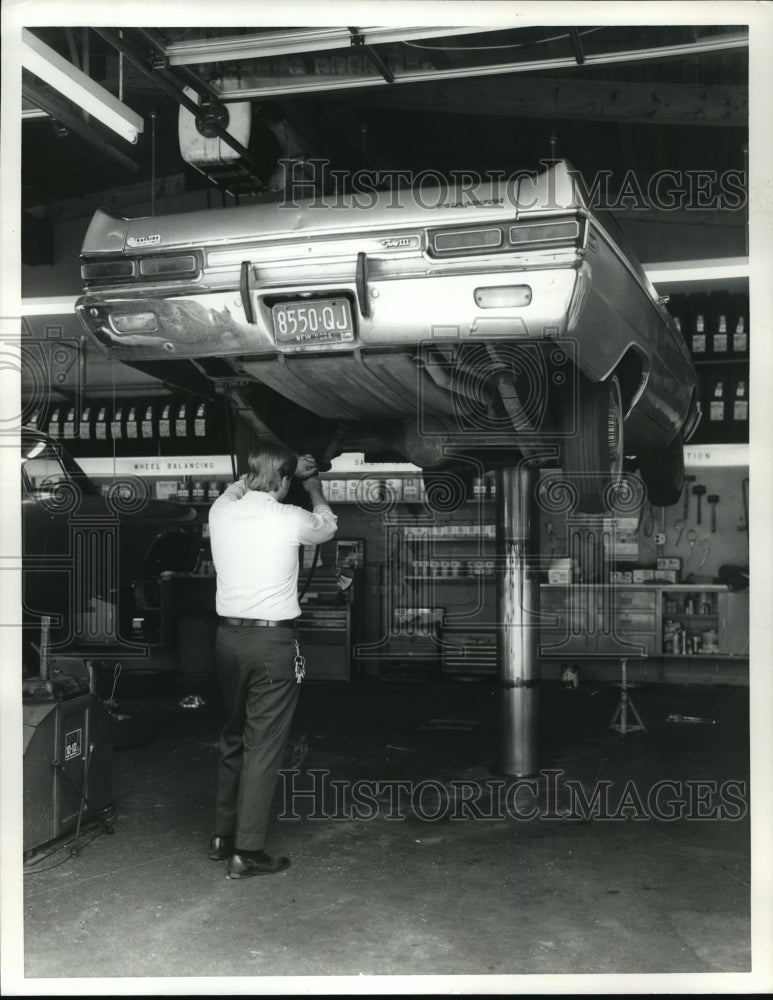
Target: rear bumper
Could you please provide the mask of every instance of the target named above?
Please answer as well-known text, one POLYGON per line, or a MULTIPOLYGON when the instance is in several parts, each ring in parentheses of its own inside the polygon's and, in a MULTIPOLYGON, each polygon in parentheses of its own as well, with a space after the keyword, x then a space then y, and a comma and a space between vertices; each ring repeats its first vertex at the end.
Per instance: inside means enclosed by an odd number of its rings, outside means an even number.
POLYGON ((88 291, 75 305, 85 329, 109 354, 121 360, 137 360, 314 352, 330 355, 358 347, 406 347, 430 339, 539 339, 560 337, 565 333, 577 277, 576 265, 548 269, 469 274, 440 274, 373 280, 359 287, 354 274, 349 282, 257 285, 241 291, 238 285, 221 291, 192 290, 148 293, 148 290, 104 289, 88 291), (271 310, 274 303, 306 297, 347 297, 354 321, 354 341, 346 343, 276 344, 271 310), (528 304, 489 308, 476 303, 476 296, 482 289, 528 287, 528 304), (118 332, 124 316, 139 317, 142 324, 128 333, 118 332), (254 322, 247 322, 244 295, 254 322))

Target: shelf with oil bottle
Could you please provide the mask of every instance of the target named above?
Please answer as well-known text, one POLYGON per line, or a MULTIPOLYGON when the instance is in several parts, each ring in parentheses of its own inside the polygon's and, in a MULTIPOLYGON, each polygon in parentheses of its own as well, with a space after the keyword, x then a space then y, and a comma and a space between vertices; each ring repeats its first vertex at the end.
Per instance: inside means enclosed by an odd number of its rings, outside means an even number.
POLYGON ((142 401, 118 399, 88 401, 78 408, 73 402, 59 403, 52 401, 30 415, 29 424, 64 442, 75 457, 124 456, 158 456, 184 454, 217 453, 228 449, 224 439, 225 416, 222 401, 185 400, 164 398, 142 401))
POLYGON ((716 594, 697 591, 674 596, 664 595, 662 638, 662 652, 669 655, 686 655, 717 654, 719 650, 718 611, 716 594))
POLYGON ((403 530, 404 540, 409 552, 407 565, 410 569, 409 579, 456 580, 463 581, 475 577, 494 580, 496 563, 493 557, 493 545, 496 534, 494 525, 473 522, 465 524, 450 523, 415 526, 406 526, 403 530))
POLYGON ((694 443, 743 443, 749 441, 749 300, 746 294, 717 291, 709 294, 673 295, 669 302, 669 307, 691 353, 700 380, 700 397, 703 416, 694 436, 694 443))

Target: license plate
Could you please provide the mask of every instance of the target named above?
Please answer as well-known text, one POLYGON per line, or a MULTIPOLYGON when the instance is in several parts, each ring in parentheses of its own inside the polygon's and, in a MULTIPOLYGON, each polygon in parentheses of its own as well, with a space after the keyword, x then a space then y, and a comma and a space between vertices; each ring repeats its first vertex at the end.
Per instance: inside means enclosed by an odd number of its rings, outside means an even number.
POLYGON ((311 346, 319 344, 354 341, 354 332, 350 304, 346 298, 304 300, 280 303, 272 306, 272 314, 276 343, 311 346))

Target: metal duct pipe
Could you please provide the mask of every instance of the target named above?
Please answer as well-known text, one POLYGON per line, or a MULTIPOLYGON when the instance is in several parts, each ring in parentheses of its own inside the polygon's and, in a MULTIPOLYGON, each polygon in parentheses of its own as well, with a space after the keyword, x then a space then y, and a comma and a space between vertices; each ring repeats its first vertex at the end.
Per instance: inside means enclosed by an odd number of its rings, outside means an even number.
POLYGON ((539 680, 538 642, 538 610, 539 596, 536 564, 532 557, 537 548, 538 522, 535 512, 534 492, 537 470, 524 463, 516 467, 498 469, 496 474, 497 586, 497 653, 500 706, 500 739, 499 770, 507 775, 522 776, 533 774, 538 770, 539 680))

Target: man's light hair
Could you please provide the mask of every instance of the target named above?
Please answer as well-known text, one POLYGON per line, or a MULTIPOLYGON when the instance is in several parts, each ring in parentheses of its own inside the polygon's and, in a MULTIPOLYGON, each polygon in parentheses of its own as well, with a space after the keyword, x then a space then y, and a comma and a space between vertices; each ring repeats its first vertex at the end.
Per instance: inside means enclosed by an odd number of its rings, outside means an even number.
POLYGON ((294 451, 280 443, 266 443, 251 451, 248 457, 248 472, 246 482, 249 489, 264 492, 272 492, 281 488, 283 477, 292 477, 297 467, 297 456, 294 451))

